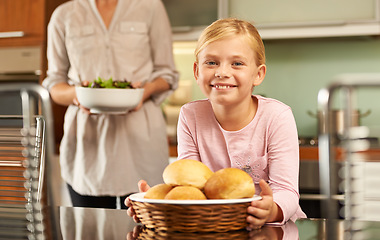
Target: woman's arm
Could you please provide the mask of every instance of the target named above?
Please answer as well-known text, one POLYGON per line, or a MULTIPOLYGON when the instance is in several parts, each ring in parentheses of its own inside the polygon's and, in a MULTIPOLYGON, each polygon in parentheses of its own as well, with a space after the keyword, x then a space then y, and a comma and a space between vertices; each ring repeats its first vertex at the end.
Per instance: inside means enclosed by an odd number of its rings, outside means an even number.
POLYGON ((159 104, 175 90, 178 86, 179 75, 175 67, 173 52, 171 26, 164 6, 161 1, 152 1, 153 4, 150 23, 150 29, 149 33, 151 53, 152 61, 154 66, 150 78, 155 80, 150 82, 153 83, 153 87, 148 85, 145 91, 147 91, 147 98, 151 98, 155 102, 159 104), (151 89, 156 90, 149 94, 151 89))
POLYGON ((69 86, 67 82, 68 78, 68 74, 70 63, 67 52, 65 40, 66 36, 64 20, 66 17, 66 11, 65 6, 61 5, 53 12, 52 16, 48 25, 47 34, 47 53, 48 65, 47 76, 41 84, 48 89, 54 102, 61 105, 67 106, 73 103, 73 99, 75 94, 75 90, 69 86), (50 91, 54 88, 53 92, 50 91))
MULTIPOLYGON (((158 77, 151 82, 147 82, 144 86, 144 91, 143 95, 142 100, 139 104, 134 110, 135 111, 139 110, 142 106, 143 102, 144 102, 152 97, 150 96, 156 95, 154 94, 159 94, 168 90, 171 88, 168 82, 164 79, 160 77, 158 77)), ((134 84, 134 87, 139 87, 139 84, 134 84)))
POLYGON ((72 86, 66 83, 58 83, 51 87, 50 92, 51 97, 54 102, 60 105, 67 106, 73 104, 77 106, 87 113, 90 114, 90 110, 81 105, 80 104, 78 100, 76 95, 75 86, 72 86))
POLYGON ((58 83, 51 87, 50 92, 51 97, 55 103, 59 104, 60 105, 67 106, 73 104, 78 104, 76 95, 75 88, 74 86, 70 86, 69 84, 61 82, 62 83, 58 83))

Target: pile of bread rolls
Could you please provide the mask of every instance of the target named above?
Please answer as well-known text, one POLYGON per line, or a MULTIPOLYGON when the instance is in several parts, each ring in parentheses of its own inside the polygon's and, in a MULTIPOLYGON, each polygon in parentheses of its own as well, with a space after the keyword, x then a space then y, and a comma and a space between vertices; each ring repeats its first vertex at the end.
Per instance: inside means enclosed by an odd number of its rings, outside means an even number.
POLYGON ((144 197, 150 199, 183 200, 195 200, 218 199, 230 199, 249 198, 254 196, 255 192, 255 187, 252 179, 247 173, 240 169, 234 168, 227 168, 212 172, 206 165, 199 161, 188 159, 184 159, 175 161, 167 166, 163 173, 163 177, 164 183, 153 186, 147 191, 144 197))

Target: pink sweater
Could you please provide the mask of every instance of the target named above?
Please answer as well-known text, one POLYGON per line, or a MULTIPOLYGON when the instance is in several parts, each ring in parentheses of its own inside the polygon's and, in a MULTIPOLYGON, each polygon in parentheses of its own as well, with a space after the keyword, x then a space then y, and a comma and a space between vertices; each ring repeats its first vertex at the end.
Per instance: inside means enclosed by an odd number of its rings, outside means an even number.
MULTIPOLYGON (((193 159, 201 161, 207 165, 211 170, 216 171, 223 168, 232 167, 243 169, 250 174, 255 183, 262 179, 268 181, 273 193, 274 200, 282 210, 284 215, 283 223, 290 219, 294 221, 298 218, 306 217, 299 206, 298 178, 299 174, 299 154, 298 135, 294 118, 290 107, 276 100, 255 95, 258 100, 258 109, 255 117, 246 127, 237 131, 226 131, 220 126, 215 117, 209 100, 199 100, 185 104, 181 109, 178 124, 178 159, 193 159)), ((257 184, 256 185, 256 194, 262 192, 257 184)))

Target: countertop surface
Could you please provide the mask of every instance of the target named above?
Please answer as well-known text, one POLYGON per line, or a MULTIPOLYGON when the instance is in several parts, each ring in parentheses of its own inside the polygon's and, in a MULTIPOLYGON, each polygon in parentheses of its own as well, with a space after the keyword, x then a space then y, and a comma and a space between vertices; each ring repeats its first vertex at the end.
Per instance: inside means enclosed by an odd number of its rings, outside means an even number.
MULTIPOLYGON (((303 161, 318 161, 319 157, 319 150, 317 145, 315 146, 300 146, 299 148, 300 156, 300 160, 303 161)), ((362 153, 370 158, 376 158, 380 160, 380 148, 375 148, 362 152, 362 153)), ((173 144, 172 144, 170 145, 169 146, 169 152, 171 157, 177 157, 177 146, 173 144)), ((336 156, 337 160, 342 160, 343 156, 342 157, 343 152, 342 148, 335 148, 336 150, 336 156)))
POLYGON ((129 240, 140 239, 219 239, 292 239, 309 239, 327 239, 327 235, 326 230, 329 229, 333 235, 330 239, 380 239, 380 222, 350 222, 342 220, 308 219, 301 219, 294 222, 290 221, 282 226, 274 226, 266 225, 261 229, 248 232, 244 230, 222 233, 199 233, 159 232, 152 229, 144 229, 141 225, 137 224, 127 215, 126 210, 100 209, 86 208, 58 207, 58 213, 59 225, 58 230, 59 234, 62 239, 78 240, 95 239, 125 239, 129 240), (343 236, 351 236, 351 238, 343 238, 343 236), (351 229, 347 229, 350 225, 351 229))
MULTIPOLYGON (((301 161, 308 160, 313 160, 318 161, 319 157, 319 150, 318 146, 300 146, 299 149, 300 155, 300 159, 301 161)), ((362 160, 371 161, 376 161, 380 160, 380 148, 370 148, 370 149, 363 151, 355 152, 358 154, 364 159, 362 160)), ((341 147, 334 147, 336 161, 342 161, 344 158, 344 149, 341 147)))

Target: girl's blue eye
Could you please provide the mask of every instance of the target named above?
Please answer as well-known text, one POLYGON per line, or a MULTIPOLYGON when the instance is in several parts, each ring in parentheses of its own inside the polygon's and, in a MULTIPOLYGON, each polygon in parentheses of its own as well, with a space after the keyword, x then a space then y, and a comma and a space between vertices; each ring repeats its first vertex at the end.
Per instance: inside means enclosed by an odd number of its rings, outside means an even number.
POLYGON ((216 62, 212 61, 209 61, 205 64, 210 65, 216 65, 216 62))
POLYGON ((239 66, 244 65, 240 62, 236 62, 232 64, 235 66, 239 66))

